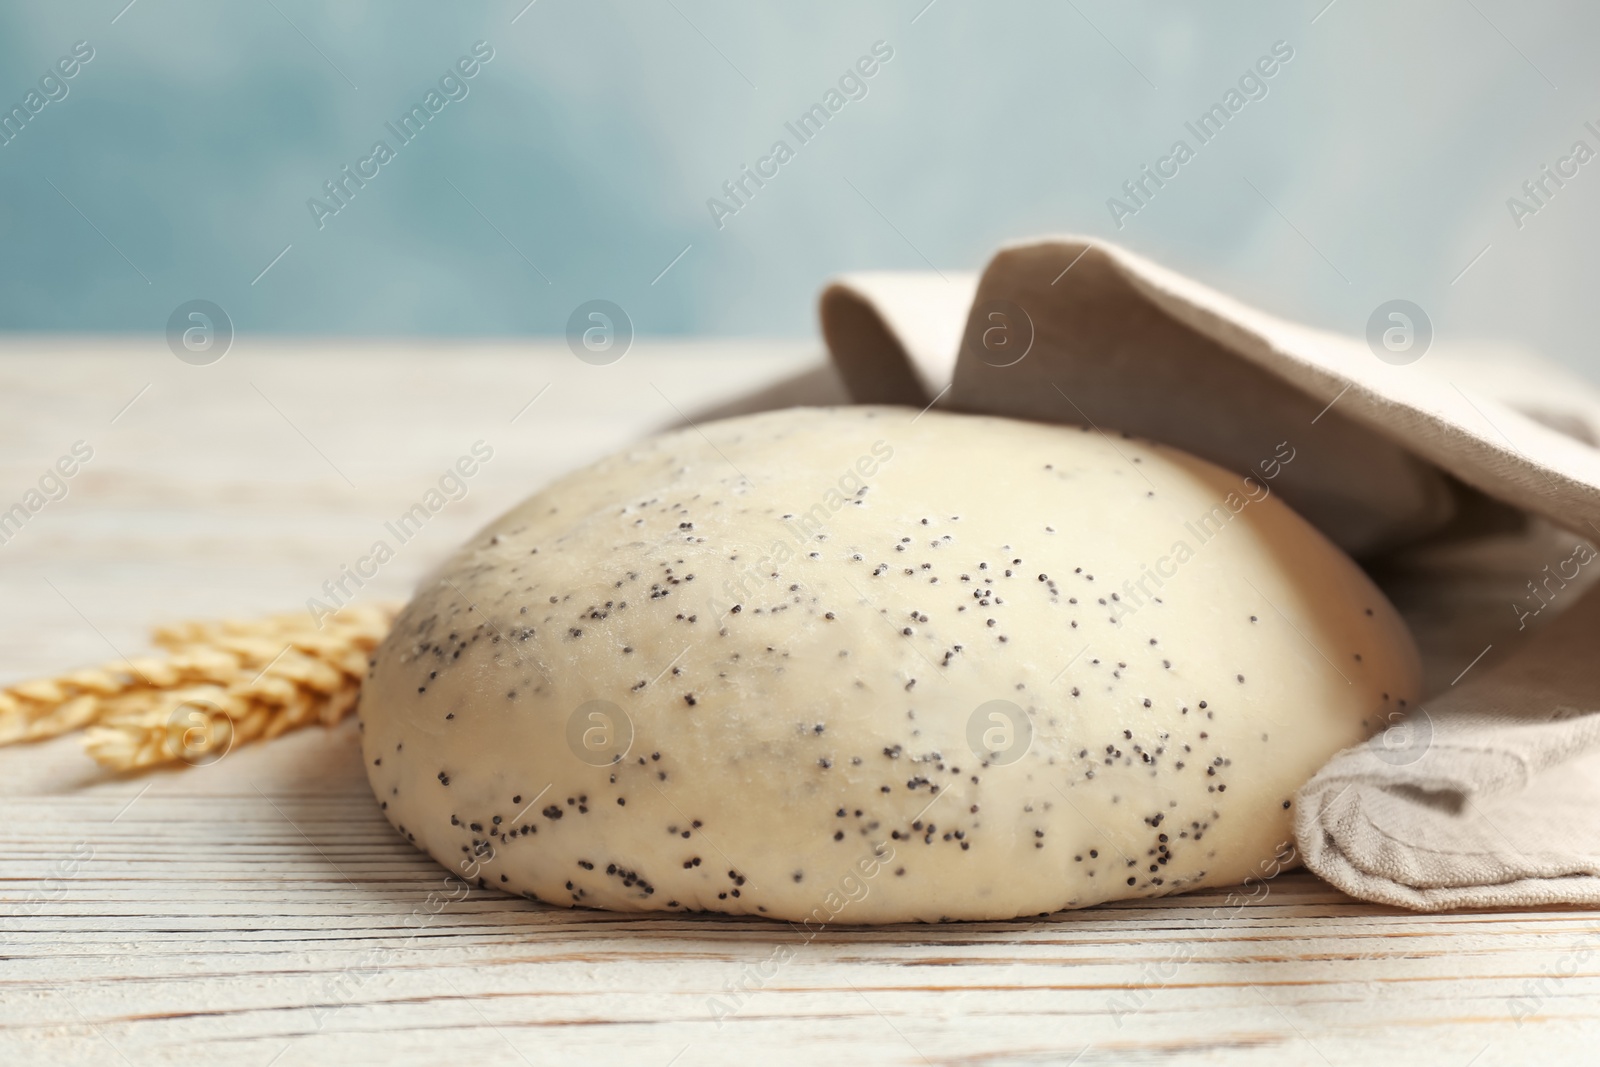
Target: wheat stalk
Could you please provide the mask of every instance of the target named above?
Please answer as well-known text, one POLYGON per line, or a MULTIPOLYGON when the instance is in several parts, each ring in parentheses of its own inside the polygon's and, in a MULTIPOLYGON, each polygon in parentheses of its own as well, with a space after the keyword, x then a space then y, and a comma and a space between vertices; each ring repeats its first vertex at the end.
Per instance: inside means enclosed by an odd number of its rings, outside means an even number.
POLYGON ((85 748, 97 762, 122 771, 180 762, 198 765, 215 761, 239 744, 272 737, 313 723, 334 724, 354 708, 372 651, 389 631, 398 605, 347 607, 317 623, 301 612, 256 619, 182 623, 155 629, 152 640, 166 655, 141 657, 18 684, 0 691, 0 744, 38 740, 86 728, 85 748))

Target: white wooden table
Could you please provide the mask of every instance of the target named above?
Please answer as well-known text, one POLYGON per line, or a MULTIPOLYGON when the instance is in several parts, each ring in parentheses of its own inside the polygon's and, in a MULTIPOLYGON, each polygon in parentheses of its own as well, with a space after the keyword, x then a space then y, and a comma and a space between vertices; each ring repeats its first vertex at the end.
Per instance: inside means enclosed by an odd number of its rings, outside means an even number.
MULTIPOLYGON (((239 750, 212 766, 124 779, 101 773, 70 739, 0 750, 0 1063, 438 1063, 449 1059, 489 1064, 1010 1063, 1478 1064, 1595 1062, 1600 1034, 1600 913, 1575 910, 1426 917, 1352 901, 1300 871, 1278 878, 1240 906, 1223 891, 1060 914, 1043 921, 827 930, 812 939, 784 924, 712 917, 641 918, 551 908, 480 891, 435 913, 425 903, 445 873, 393 833, 368 794, 352 723, 239 750)), ((477 439, 496 449, 463 500, 443 510, 363 594, 395 597, 472 529, 555 475, 654 429, 812 364, 811 345, 638 345, 619 365, 590 368, 562 348, 480 344, 266 344, 242 340, 215 366, 182 365, 160 342, 9 341, 0 350, 0 509, 8 507, 80 438, 95 456, 0 552, 0 681, 144 652, 146 627, 158 621, 296 609, 477 439)))

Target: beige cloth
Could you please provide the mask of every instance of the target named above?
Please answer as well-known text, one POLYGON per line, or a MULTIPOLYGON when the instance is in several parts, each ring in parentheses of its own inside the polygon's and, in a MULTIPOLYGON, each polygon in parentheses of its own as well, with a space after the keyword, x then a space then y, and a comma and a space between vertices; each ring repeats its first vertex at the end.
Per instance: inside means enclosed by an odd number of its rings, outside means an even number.
MULTIPOLYGON (((1434 695, 1413 716, 1332 760, 1298 794, 1296 833, 1308 867, 1353 896, 1424 910, 1600 902, 1600 592, 1584 593, 1600 525, 1600 404, 1587 386, 1531 356, 1463 351, 1436 342, 1419 360, 1400 366, 1377 357, 1366 342, 1275 318, 1113 245, 1062 237, 1004 248, 981 274, 859 274, 839 279, 821 295, 822 328, 850 398, 1089 425, 1163 440, 1239 472, 1250 472, 1284 440, 1296 447, 1296 460, 1273 483, 1286 501, 1393 584, 1386 585, 1414 621, 1451 617, 1462 599, 1439 575, 1470 584, 1487 558, 1500 559, 1492 597, 1511 591, 1496 619, 1499 652, 1482 662, 1429 663, 1434 695), (1480 547, 1514 543, 1523 550, 1484 556, 1480 547)), ((1482 635, 1481 620, 1464 616, 1445 627, 1482 635)), ((1426 655, 1451 643, 1418 634, 1426 655)))

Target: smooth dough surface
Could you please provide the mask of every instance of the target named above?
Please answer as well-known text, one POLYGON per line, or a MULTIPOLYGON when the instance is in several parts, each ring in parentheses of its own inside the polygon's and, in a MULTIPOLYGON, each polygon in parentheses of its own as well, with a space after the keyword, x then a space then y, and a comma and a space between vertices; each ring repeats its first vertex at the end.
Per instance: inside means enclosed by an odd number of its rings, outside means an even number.
POLYGON ((365 763, 376 796, 400 833, 469 881, 556 904, 623 910, 711 910, 817 923, 1006 918, 1236 882, 1275 872, 1291 835, 1292 794, 1330 755, 1371 735, 1418 696, 1418 654, 1401 620, 1364 572, 1270 493, 1271 477, 1295 452, 1286 441, 1249 481, 1168 447, 1093 430, 884 406, 760 413, 656 437, 555 482, 485 528, 423 585, 376 656, 360 702, 365 763))

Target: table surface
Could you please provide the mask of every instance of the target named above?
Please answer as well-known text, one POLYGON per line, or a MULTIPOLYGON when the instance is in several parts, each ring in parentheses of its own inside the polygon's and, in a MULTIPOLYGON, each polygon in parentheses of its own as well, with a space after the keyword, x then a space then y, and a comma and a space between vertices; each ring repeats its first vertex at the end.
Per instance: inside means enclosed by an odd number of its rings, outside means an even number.
MULTIPOLYGON (((812 937, 786 924, 711 916, 639 917, 541 906, 486 890, 434 911, 444 872, 394 834, 370 797, 352 722, 239 749, 212 766, 124 778, 99 771, 72 738, 0 750, 0 1062, 13 1063, 436 1063, 445 1058, 493 1064, 995 1063, 1475 1064, 1592 1062, 1600 1027, 1600 912, 1574 909, 1425 916, 1354 901, 1301 871, 1277 877, 1241 904, 1224 890, 1098 907, 1033 921, 827 929, 812 937)), ((11 338, 0 349, 0 511, 81 440, 94 456, 0 553, 0 682, 145 652, 155 622, 296 609, 477 440, 496 449, 461 500, 448 505, 363 592, 395 598, 473 529, 559 472, 817 364, 811 344, 639 344, 617 365, 593 368, 558 347, 499 343, 239 343, 221 362, 201 368, 176 361, 160 339, 77 341, 11 338)), ((1470 626, 1428 649, 1447 676, 1482 644, 1470 626)))

